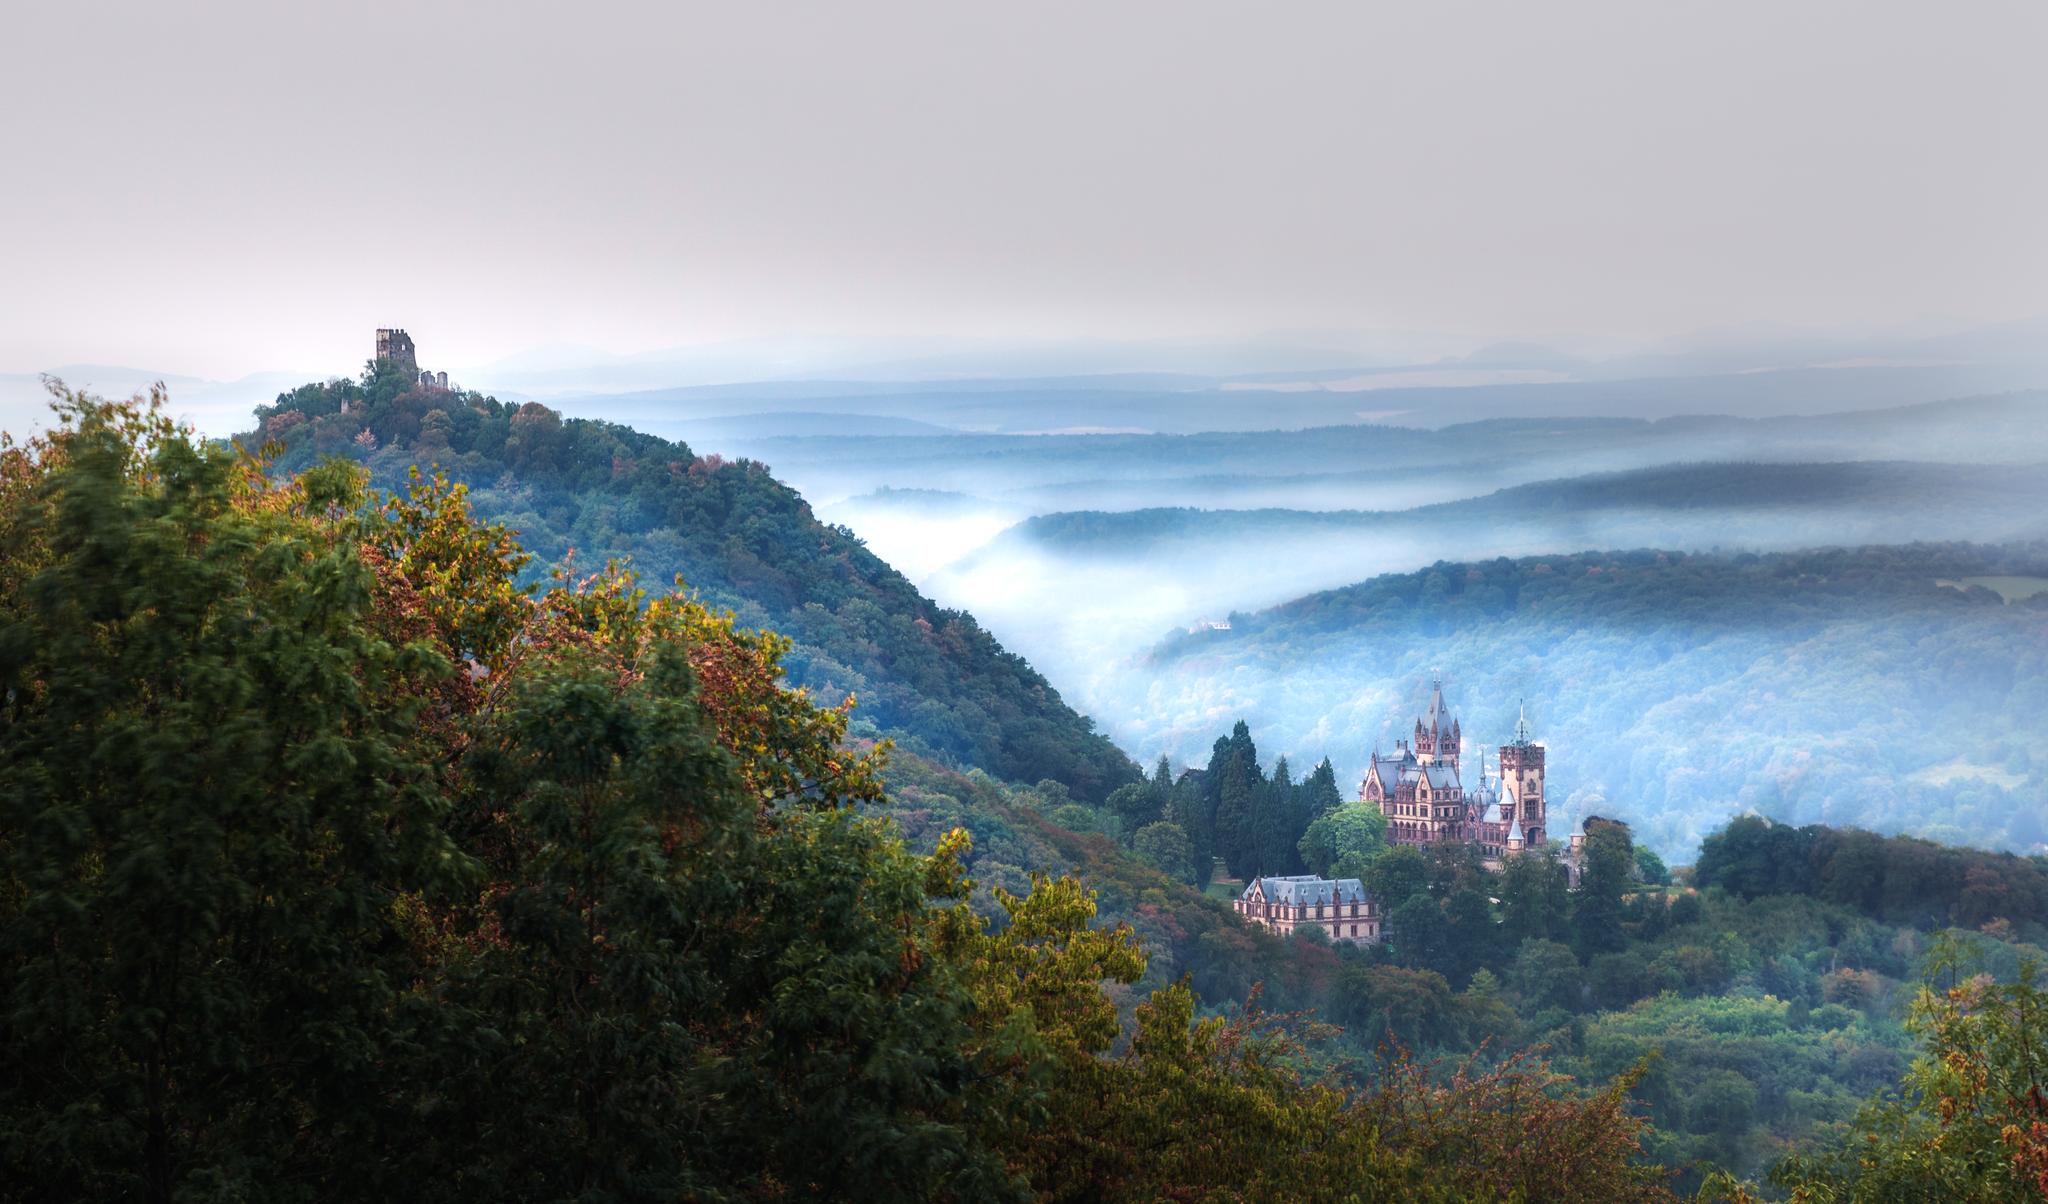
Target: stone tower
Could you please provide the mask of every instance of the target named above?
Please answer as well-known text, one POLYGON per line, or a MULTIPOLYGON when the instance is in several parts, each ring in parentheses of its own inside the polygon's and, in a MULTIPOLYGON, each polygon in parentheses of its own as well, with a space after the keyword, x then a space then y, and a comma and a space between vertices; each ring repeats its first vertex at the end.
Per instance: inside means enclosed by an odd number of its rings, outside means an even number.
POLYGON ((1519 827, 1527 847, 1534 848, 1544 845, 1546 814, 1544 747, 1532 741, 1524 707, 1519 715, 1513 742, 1502 746, 1498 753, 1503 817, 1512 807, 1512 820, 1519 827))
POLYGON ((414 344, 405 330, 401 328, 376 330, 376 360, 381 363, 388 362, 402 367, 409 376, 417 376, 419 372, 414 344))
POLYGON ((1462 737, 1458 721, 1452 716, 1444 702, 1440 674, 1433 679, 1433 691, 1428 712, 1416 722, 1413 740, 1413 746, 1418 759, 1425 763, 1448 763, 1455 772, 1459 763, 1462 737))

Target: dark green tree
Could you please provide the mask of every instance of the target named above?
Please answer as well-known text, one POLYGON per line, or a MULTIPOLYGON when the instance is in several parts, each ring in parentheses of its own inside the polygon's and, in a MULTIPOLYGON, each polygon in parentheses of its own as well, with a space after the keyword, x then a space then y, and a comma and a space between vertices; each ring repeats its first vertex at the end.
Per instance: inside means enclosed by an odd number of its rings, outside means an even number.
POLYGON ((1134 851, 1138 857, 1175 880, 1192 884, 1194 880, 1193 849, 1184 832, 1177 824, 1162 821, 1146 825, 1137 831, 1134 841, 1134 851))
POLYGON ((1326 756, 1302 783, 1303 799, 1306 821, 1310 822, 1333 811, 1344 802, 1337 783, 1334 768, 1326 756))
POLYGON ((308 1184, 345 1181, 376 1195, 380 1163, 361 1164, 362 1151, 406 1142, 414 1118, 391 1082, 390 1058, 434 1028, 400 1004, 413 974, 399 902, 454 889, 471 864, 444 836, 436 770, 414 739, 451 665, 430 646, 372 629, 374 581, 348 531, 306 522, 303 497, 252 498, 244 466, 225 450, 197 445, 152 416, 67 398, 72 433, 47 448, 34 474, 16 458, 7 520, 23 534, 0 577, 0 1042, 0 1175, 17 1198, 302 1198, 308 1184))
POLYGON ((1503 918, 1504 938, 1510 948, 1518 947, 1528 940, 1560 940, 1569 936, 1570 898, 1566 869, 1547 848, 1505 859, 1497 886, 1503 918))
POLYGON ((1479 884, 1462 886, 1449 897, 1445 908, 1453 957, 1448 961, 1454 972, 1446 976, 1462 982, 1475 971, 1498 961, 1501 938, 1490 900, 1479 884))
POLYGON ((1446 969, 1454 969, 1458 956, 1449 923, 1440 904, 1425 891, 1418 891, 1394 908, 1387 918, 1387 935, 1402 964, 1411 968, 1429 970, 1448 976, 1446 969))
POLYGON ((1164 802, 1155 786, 1149 780, 1123 785, 1110 793, 1104 808, 1119 821, 1127 844, 1138 829, 1164 818, 1164 802))
POLYGON ((1631 886, 1635 865, 1634 852, 1628 829, 1621 824, 1604 823, 1587 833, 1580 887, 1574 906, 1572 923, 1574 948, 1583 959, 1595 954, 1619 950, 1627 944, 1628 937, 1623 925, 1622 897, 1631 886))
POLYGON ((1427 863, 1421 852, 1412 845, 1395 845, 1386 849, 1373 860, 1365 884, 1379 898, 1382 908, 1392 911, 1418 893, 1426 895, 1428 887, 1427 863))
POLYGON ((1259 792, 1260 801, 1255 823, 1258 848, 1259 872, 1267 874, 1293 874, 1301 871, 1300 856, 1296 846, 1302 835, 1298 826, 1300 818, 1299 791, 1292 779, 1286 757, 1281 757, 1276 762, 1272 776, 1259 792))
POLYGON ((1240 751, 1233 747, 1224 765, 1219 782, 1216 825, 1218 850, 1230 875, 1243 879, 1258 871, 1258 834, 1255 828, 1255 811, 1263 793, 1262 785, 1240 751))

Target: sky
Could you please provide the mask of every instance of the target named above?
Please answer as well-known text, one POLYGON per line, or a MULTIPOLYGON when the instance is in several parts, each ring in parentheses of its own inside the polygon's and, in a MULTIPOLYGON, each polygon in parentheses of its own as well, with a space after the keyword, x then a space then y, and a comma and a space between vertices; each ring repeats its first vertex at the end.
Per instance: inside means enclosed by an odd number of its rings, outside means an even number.
POLYGON ((2048 4, 2020 2, 1316 3, 583 3, 190 3, 79 0, 12 10, 0 99, 0 373, 97 362, 224 379, 264 369, 354 370, 379 325, 407 326, 429 365, 475 366, 540 347, 594 347, 622 353, 750 339, 1231 339, 1289 331, 1424 330, 1478 338, 1571 335, 1642 339, 1748 323, 1885 328, 2048 315, 2048 156, 2039 153, 2048 4))

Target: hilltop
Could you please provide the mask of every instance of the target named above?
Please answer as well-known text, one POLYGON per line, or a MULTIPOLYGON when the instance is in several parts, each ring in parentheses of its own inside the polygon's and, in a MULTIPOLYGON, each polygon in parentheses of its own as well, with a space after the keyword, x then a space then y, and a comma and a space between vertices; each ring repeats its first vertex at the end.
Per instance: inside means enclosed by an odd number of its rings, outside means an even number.
POLYGON ((1136 776, 1136 768, 1023 659, 1006 651, 969 613, 937 606, 845 529, 820 522, 804 499, 756 462, 697 455, 688 445, 602 421, 564 417, 540 404, 509 405, 476 393, 423 387, 402 368, 373 363, 361 380, 311 383, 290 391, 257 412, 258 426, 241 443, 277 442, 276 471, 292 474, 334 455, 363 463, 379 488, 401 489, 411 468, 437 469, 467 487, 478 514, 514 527, 541 567, 562 564, 573 550, 576 571, 586 572, 622 558, 654 584, 680 578, 710 604, 731 609, 745 626, 778 629, 796 642, 785 663, 791 682, 830 702, 855 694, 862 730, 899 737, 918 750, 1016 780, 1056 779, 1080 797, 1097 798, 1136 776))

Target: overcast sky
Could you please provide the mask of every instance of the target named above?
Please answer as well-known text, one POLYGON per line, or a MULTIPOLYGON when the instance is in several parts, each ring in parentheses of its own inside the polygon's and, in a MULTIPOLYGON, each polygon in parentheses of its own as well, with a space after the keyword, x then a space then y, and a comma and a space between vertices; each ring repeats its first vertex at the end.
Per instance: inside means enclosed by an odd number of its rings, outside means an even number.
POLYGON ((1235 336, 1282 330, 1424 329, 1491 337, 1566 333, 1647 336, 1757 320, 1846 327, 2048 314, 2047 3, 1441 3, 744 3, 68 3, 12 7, 0 91, 0 372, 87 360, 222 377, 274 366, 352 370, 378 324, 408 326, 429 362, 469 366, 540 344, 587 344, 623 352, 760 335, 1073 337, 1235 336))

